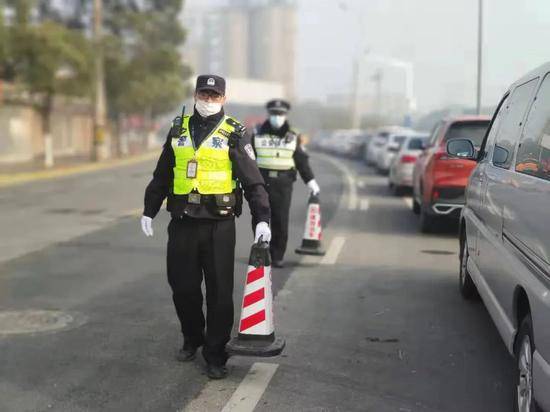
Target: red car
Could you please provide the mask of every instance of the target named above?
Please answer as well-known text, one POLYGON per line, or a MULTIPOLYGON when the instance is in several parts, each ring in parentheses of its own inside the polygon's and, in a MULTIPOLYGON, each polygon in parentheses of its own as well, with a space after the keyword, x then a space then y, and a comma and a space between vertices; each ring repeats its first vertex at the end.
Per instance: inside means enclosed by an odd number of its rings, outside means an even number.
POLYGON ((459 138, 468 138, 479 149, 491 119, 487 116, 462 116, 443 120, 436 125, 432 132, 424 150, 415 164, 413 175, 413 212, 420 215, 420 226, 422 232, 431 232, 436 222, 443 217, 458 219, 465 200, 465 189, 471 173, 477 164, 470 160, 447 157, 446 146, 449 140, 459 138))

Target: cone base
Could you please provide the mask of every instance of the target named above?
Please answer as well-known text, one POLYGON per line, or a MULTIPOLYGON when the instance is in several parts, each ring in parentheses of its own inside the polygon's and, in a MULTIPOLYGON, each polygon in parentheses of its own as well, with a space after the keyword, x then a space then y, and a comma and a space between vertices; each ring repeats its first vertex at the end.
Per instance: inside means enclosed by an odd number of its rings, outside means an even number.
POLYGON ((303 255, 305 255, 324 256, 326 252, 325 250, 319 248, 301 247, 296 249, 295 248, 295 253, 303 255))
POLYGON ((284 339, 280 338, 275 338, 273 341, 240 339, 239 337, 234 338, 227 344, 226 349, 230 355, 252 356, 261 357, 271 357, 279 355, 285 347, 286 343, 284 339))

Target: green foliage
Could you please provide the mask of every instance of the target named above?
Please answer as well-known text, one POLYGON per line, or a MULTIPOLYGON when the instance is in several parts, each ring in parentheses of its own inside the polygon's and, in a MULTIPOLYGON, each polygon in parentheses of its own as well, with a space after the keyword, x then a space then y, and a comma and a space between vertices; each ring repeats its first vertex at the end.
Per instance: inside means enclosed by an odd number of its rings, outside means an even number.
POLYGON ((38 24, 29 24, 30 9, 33 4, 31 0, 9 1, 16 10, 15 23, 7 28, 0 18, 0 32, 2 40, 0 44, 0 76, 9 80, 19 83, 30 92, 46 96, 45 102, 50 101, 52 96, 56 94, 75 95, 86 95, 90 93, 91 74, 91 48, 89 42, 82 33, 67 28, 52 21, 45 21, 38 24))
POLYGON ((192 71, 181 62, 180 49, 185 39, 185 33, 178 19, 182 6, 182 0, 154 0, 142 1, 140 6, 128 7, 126 0, 110 1, 106 11, 106 26, 111 33, 105 40, 105 51, 107 94, 112 113, 141 113, 148 112, 154 115, 171 110, 179 104, 189 92, 186 82, 192 71))

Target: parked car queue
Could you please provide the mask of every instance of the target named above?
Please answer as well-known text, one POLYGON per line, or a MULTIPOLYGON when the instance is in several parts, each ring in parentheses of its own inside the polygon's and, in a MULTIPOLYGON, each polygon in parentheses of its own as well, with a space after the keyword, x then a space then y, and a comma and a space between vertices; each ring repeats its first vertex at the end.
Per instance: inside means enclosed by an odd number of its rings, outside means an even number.
MULTIPOLYGON (((445 119, 437 124, 428 138, 415 150, 403 141, 399 152, 410 163, 414 162, 411 181, 395 179, 400 173, 399 153, 390 168, 389 185, 398 191, 408 186, 412 191, 414 212, 420 215, 420 229, 424 232, 431 231, 446 218, 459 221, 459 257, 458 282, 460 294, 467 300, 482 299, 510 353, 516 361, 513 410, 519 412, 550 411, 550 294, 550 238, 548 234, 550 194, 550 62, 513 83, 501 100, 493 117, 464 116, 445 119), (407 158, 409 149, 415 152, 407 158)), ((367 149, 365 159, 370 164, 381 155, 371 153, 381 150, 381 145, 371 150, 367 149)), ((372 139, 373 143, 389 139, 388 130, 381 130, 372 139)))

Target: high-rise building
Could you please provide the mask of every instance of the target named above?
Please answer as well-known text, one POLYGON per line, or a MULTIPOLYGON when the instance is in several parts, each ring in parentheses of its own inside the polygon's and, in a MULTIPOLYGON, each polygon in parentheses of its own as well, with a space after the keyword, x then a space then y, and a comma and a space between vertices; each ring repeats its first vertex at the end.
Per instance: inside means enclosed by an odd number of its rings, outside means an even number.
POLYGON ((193 7, 193 14, 184 15, 184 25, 189 29, 189 36, 183 51, 186 61, 198 72, 216 73, 230 78, 251 79, 280 83, 284 86, 285 97, 293 98, 295 85, 296 9, 294 2, 286 0, 231 0, 226 8, 206 10, 198 7, 193 7))
POLYGON ((285 86, 287 97, 292 98, 294 94, 295 82, 296 22, 296 8, 293 2, 272 0, 266 4, 252 7, 249 13, 250 20, 249 27, 250 43, 249 72, 251 77, 261 79, 280 82, 285 86))

